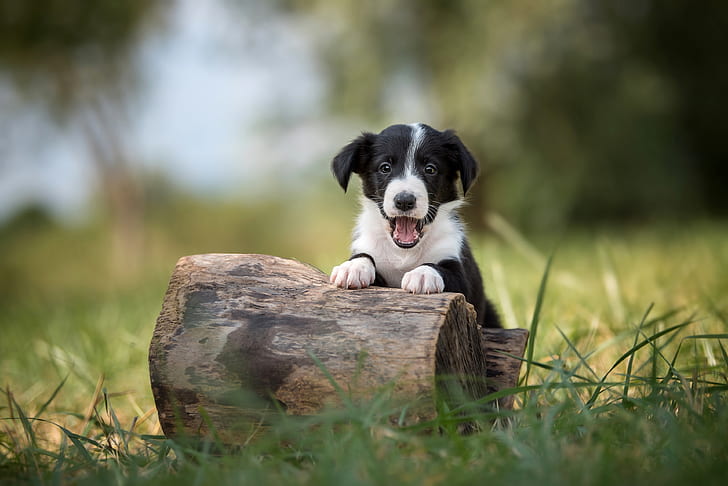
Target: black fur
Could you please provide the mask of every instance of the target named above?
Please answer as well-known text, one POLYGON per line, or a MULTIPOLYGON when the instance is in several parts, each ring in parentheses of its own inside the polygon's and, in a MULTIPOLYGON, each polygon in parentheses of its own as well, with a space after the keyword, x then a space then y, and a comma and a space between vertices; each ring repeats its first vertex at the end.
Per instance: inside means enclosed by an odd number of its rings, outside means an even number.
POLYGON ((474 306, 477 316, 478 324, 483 327, 497 328, 501 327, 499 315, 491 301, 486 298, 481 275, 468 244, 465 243, 462 248, 460 261, 454 259, 442 260, 436 264, 430 263, 424 263, 438 270, 445 283, 445 292, 454 292, 463 294, 467 302, 474 306))

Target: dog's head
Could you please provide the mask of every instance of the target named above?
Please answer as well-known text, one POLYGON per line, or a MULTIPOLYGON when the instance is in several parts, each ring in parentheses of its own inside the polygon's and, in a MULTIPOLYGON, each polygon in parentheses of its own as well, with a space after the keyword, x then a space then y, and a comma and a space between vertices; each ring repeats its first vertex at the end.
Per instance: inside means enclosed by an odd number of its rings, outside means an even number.
POLYGON ((342 149, 333 161, 332 170, 341 187, 346 191, 352 172, 361 177, 364 196, 377 204, 383 217, 388 220, 393 242, 402 248, 413 248, 426 230, 426 226, 434 220, 440 205, 460 199, 456 180, 461 180, 463 194, 467 192, 477 175, 478 169, 477 162, 452 130, 441 132, 423 124, 390 126, 378 134, 364 133, 342 149))

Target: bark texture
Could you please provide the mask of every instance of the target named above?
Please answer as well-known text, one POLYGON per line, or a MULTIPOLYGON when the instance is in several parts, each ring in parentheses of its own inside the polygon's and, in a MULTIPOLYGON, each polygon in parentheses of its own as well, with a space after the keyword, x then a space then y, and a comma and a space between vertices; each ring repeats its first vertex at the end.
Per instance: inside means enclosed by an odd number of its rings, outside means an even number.
MULTIPOLYGON (((212 426, 225 443, 241 443, 272 414, 310 415, 346 400, 367 399, 380 392, 409 404, 407 420, 411 422, 434 417, 437 399, 453 402, 481 396, 516 383, 521 363, 498 352, 522 356, 527 332, 522 330, 482 330, 476 325, 474 311, 461 294, 410 295, 398 289, 374 288, 352 291, 338 289, 329 284, 327 276, 315 268, 293 260, 264 255, 210 254, 182 257, 175 268, 153 336, 149 357, 152 389, 163 430, 167 436, 207 434, 212 426)), ((501 398, 499 405, 508 407, 512 402, 501 398)))

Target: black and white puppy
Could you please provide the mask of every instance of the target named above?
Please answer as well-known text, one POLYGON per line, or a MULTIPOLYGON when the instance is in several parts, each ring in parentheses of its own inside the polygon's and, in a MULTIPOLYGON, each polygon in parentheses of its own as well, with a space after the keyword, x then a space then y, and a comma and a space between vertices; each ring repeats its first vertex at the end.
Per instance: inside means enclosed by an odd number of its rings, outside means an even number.
POLYGON ((463 194, 467 192, 479 172, 477 162, 453 131, 440 132, 424 124, 390 126, 378 134, 364 133, 341 150, 332 163, 333 173, 345 192, 352 173, 360 175, 363 190, 362 207, 353 235, 352 257, 332 270, 330 282, 342 288, 359 289, 374 285, 400 288, 413 293, 459 292, 475 307, 480 326, 500 327, 499 318, 491 302, 485 297, 481 275, 465 236, 457 211, 464 203, 456 181, 460 179, 463 194))

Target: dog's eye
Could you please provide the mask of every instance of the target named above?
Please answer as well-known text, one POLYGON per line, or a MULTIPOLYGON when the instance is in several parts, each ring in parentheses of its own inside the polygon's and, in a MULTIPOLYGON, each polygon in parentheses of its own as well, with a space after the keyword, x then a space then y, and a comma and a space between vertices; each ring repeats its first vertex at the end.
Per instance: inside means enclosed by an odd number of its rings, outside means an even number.
POLYGON ((383 174, 388 174, 391 172, 392 168, 390 163, 386 162, 380 165, 378 171, 383 174))
POLYGON ((425 174, 430 175, 435 175, 437 172, 437 167, 433 164, 427 164, 424 169, 425 174))

